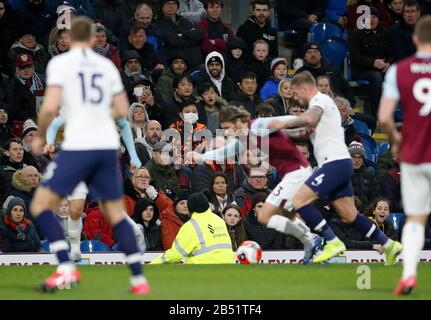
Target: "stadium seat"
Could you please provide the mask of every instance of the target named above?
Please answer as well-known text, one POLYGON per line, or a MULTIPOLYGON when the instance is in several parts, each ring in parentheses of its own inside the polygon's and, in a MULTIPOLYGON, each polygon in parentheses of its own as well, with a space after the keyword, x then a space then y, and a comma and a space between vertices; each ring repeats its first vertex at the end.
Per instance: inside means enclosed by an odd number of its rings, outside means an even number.
POLYGON ((370 130, 366 124, 362 121, 355 119, 354 120, 353 125, 360 135, 361 133, 364 134, 370 135, 370 130))
POLYGON ((361 138, 361 143, 363 144, 365 151, 365 156, 366 160, 373 162, 375 164, 374 150, 375 151, 377 145, 376 142, 369 134, 359 133, 359 135, 361 138))
POLYGON ((82 252, 107 252, 112 251, 110 247, 104 243, 96 240, 84 240, 86 241, 82 241, 80 245, 81 251, 82 252))
POLYGON ((46 253, 50 253, 52 252, 50 242, 47 240, 45 240, 41 242, 41 247, 40 251, 46 253))
POLYGON ((392 225, 397 233, 398 237, 398 239, 400 239, 401 231, 401 229, 403 225, 405 220, 405 216, 404 213, 394 212, 387 217, 387 221, 389 221, 392 225))
POLYGON ((341 28, 334 24, 330 23, 315 23, 310 27, 308 35, 308 41, 318 42, 321 46, 323 41, 329 38, 333 39, 338 38, 344 41, 346 40, 346 34, 341 28))
POLYGON ((321 41, 320 44, 323 59, 324 58, 330 62, 337 67, 340 72, 343 72, 344 65, 347 58, 348 52, 347 44, 343 39, 339 38, 328 38, 321 41))
POLYGON ((377 163, 381 155, 382 154, 386 151, 390 149, 390 144, 387 142, 385 142, 376 147, 374 154, 375 154, 375 162, 377 163))

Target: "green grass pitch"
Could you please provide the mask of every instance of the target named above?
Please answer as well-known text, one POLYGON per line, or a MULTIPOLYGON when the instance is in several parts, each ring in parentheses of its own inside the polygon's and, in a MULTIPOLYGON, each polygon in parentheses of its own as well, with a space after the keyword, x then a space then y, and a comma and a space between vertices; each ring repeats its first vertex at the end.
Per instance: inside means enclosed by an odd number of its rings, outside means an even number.
MULTIPOLYGON (((80 266, 82 280, 79 286, 70 290, 64 290, 49 294, 40 293, 35 290, 40 281, 51 274, 55 267, 51 266, 0 266, 0 299, 135 299, 209 299, 213 300, 224 299, 288 300, 295 299, 397 299, 391 293, 401 273, 401 264, 388 268, 380 264, 369 264, 371 272, 371 290, 357 290, 357 279, 361 275, 357 273, 358 264, 304 265, 285 265, 202 265, 198 266, 178 265, 145 266, 145 273, 151 285, 152 293, 145 297, 136 297, 127 293, 129 272, 127 266, 80 266)), ((406 299, 431 299, 431 264, 419 264, 418 290, 406 299)))

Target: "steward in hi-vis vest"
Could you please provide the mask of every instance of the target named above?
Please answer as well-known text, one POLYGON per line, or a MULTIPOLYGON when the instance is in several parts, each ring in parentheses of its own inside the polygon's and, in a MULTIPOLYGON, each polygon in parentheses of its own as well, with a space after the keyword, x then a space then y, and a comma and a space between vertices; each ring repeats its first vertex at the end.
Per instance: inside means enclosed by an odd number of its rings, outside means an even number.
POLYGON ((177 263, 184 259, 186 264, 233 264, 235 260, 230 238, 225 221, 215 214, 209 208, 209 202, 205 195, 201 193, 195 193, 188 198, 187 203, 189 210, 192 215, 191 219, 181 227, 171 248, 165 252, 162 256, 153 260, 150 264, 173 263, 177 263))

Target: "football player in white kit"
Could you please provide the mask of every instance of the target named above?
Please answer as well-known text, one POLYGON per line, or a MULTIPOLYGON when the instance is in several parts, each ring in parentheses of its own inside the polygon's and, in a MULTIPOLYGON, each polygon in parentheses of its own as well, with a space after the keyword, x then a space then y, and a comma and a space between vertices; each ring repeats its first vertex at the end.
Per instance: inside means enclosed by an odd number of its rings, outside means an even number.
POLYGON ((358 232, 382 245, 386 256, 386 265, 392 265, 402 250, 402 244, 390 239, 365 216, 357 212, 354 202, 351 180, 353 173, 353 167, 351 158, 344 141, 344 131, 341 125, 341 117, 337 107, 332 98, 319 92, 314 78, 311 73, 305 71, 294 76, 291 84, 294 96, 300 103, 309 106, 306 112, 294 119, 281 120, 274 120, 268 127, 279 129, 289 128, 308 127, 312 131, 310 138, 314 148, 314 153, 319 167, 294 196, 292 210, 297 210, 309 227, 318 232, 325 238, 326 244, 321 254, 315 258, 312 262, 323 262, 344 252, 346 248, 344 244, 334 233, 318 209, 311 204, 318 199, 329 200, 344 222, 352 225, 358 232))
POLYGON ((147 294, 150 290, 148 283, 142 273, 141 257, 133 229, 124 217, 123 210, 121 177, 118 167, 119 136, 113 120, 127 117, 129 104, 119 73, 111 61, 96 53, 91 49, 95 41, 94 23, 86 17, 78 17, 73 20, 71 30, 71 49, 66 53, 54 57, 47 65, 47 86, 44 102, 38 118, 39 135, 31 147, 37 150, 46 144, 46 131, 48 126, 58 113, 60 105, 66 121, 65 136, 62 146, 62 151, 55 160, 48 165, 41 184, 36 191, 31 206, 32 213, 43 229, 59 262, 56 272, 44 281, 40 288, 44 291, 53 291, 63 288, 70 288, 80 281, 80 273, 69 257, 68 244, 65 240, 63 231, 53 212, 63 197, 71 194, 80 181, 85 181, 88 187, 90 199, 100 199, 102 210, 110 222, 125 253, 127 262, 132 272, 130 292, 134 294, 147 294), (109 183, 105 180, 109 177, 109 183))
MULTIPOLYGON (((67 196, 67 198, 69 205, 69 213, 67 227, 67 235, 71 248, 71 258, 75 261, 81 260, 80 240, 83 227, 82 222, 82 216, 86 199, 89 191, 85 183, 86 182, 80 182, 73 191, 72 194, 67 196)), ((132 168, 141 168, 141 162, 137 155, 131 130, 129 123, 124 117, 116 121, 120 129, 121 136, 129 153, 132 168)), ((46 137, 47 141, 47 145, 43 148, 48 152, 55 152, 55 140, 58 130, 64 125, 65 120, 61 113, 51 122, 48 128, 46 137)), ((142 227, 138 225, 124 212, 125 216, 134 229, 138 242, 141 253, 145 251, 145 240, 142 227)))

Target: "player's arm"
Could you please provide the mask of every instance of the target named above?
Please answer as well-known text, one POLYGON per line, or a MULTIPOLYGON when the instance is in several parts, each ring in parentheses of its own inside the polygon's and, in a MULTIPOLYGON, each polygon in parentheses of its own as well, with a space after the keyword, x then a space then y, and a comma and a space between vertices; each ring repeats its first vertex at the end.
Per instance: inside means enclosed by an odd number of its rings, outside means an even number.
POLYGON ((38 137, 40 141, 43 145, 46 144, 46 137, 47 129, 49 125, 58 114, 61 100, 62 88, 59 86, 48 86, 45 93, 44 101, 39 114, 38 119, 38 137))
POLYGON ((202 154, 195 152, 191 152, 194 161, 198 163, 205 161, 214 161, 221 162, 234 157, 237 153, 241 153, 246 150, 242 143, 238 139, 234 139, 236 140, 230 142, 226 145, 220 148, 208 151, 202 154))
POLYGON ((129 122, 124 118, 120 118, 120 119, 116 121, 120 128, 120 132, 124 142, 129 154, 131 160, 131 164, 137 168, 141 168, 142 164, 136 152, 133 136, 129 122))
POLYGON ((53 145, 55 142, 55 138, 59 129, 65 124, 65 120, 63 116, 64 115, 59 114, 58 116, 53 119, 53 120, 49 125, 47 129, 46 137, 47 143, 53 145))
POLYGON ((270 125, 273 121, 279 121, 283 122, 296 119, 297 117, 298 116, 286 115, 285 116, 269 117, 259 118, 254 121, 253 122, 250 127, 251 132, 255 135, 258 136, 266 136, 272 133, 277 131, 277 129, 275 128, 271 128, 270 125))
POLYGON ((275 129, 279 130, 283 129, 303 127, 316 127, 319 122, 323 112, 322 108, 318 106, 310 106, 306 112, 294 118, 290 118, 279 120, 280 119, 275 119, 268 125, 269 129, 275 129))

